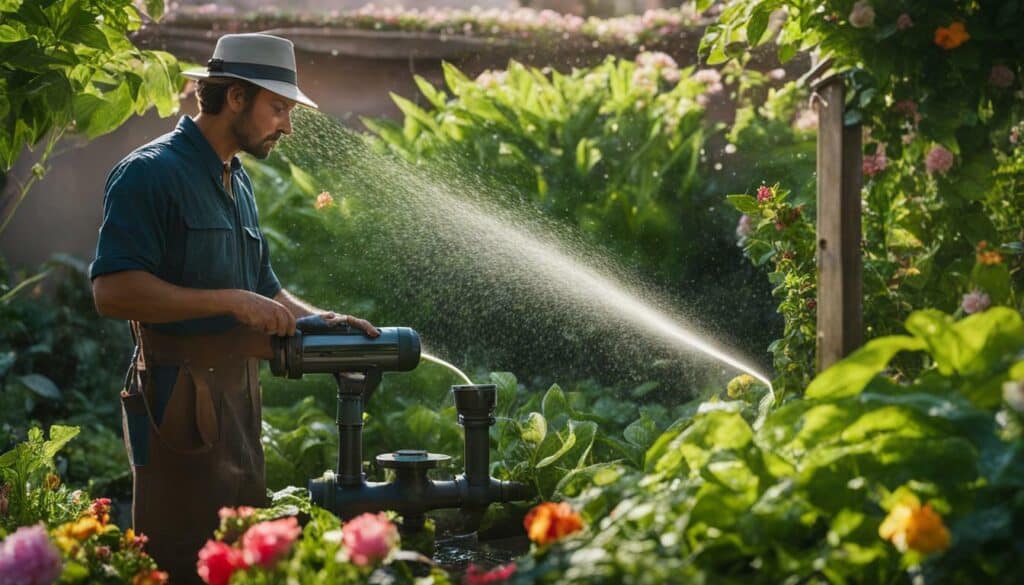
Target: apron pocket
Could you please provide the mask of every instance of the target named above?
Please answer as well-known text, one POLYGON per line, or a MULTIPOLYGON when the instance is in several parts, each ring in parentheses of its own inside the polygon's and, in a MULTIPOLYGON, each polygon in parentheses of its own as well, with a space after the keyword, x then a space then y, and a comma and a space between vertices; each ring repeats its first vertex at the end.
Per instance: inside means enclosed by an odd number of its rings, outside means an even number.
POLYGON ((161 445, 171 451, 182 455, 209 451, 219 439, 219 408, 210 385, 212 373, 204 369, 184 365, 172 367, 177 370, 171 390, 162 409, 160 405, 160 386, 168 381, 167 377, 162 378, 155 369, 150 377, 150 393, 154 430, 161 445))

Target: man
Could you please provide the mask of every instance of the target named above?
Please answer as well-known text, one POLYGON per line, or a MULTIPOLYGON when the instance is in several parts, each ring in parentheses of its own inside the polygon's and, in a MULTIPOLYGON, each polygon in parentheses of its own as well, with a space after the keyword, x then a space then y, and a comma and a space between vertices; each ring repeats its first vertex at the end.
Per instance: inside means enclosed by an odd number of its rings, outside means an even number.
POLYGON ((184 74, 196 80, 200 113, 196 118, 182 117, 175 130, 132 152, 113 169, 107 183, 96 257, 90 268, 96 307, 102 315, 131 321, 137 350, 122 398, 126 444, 133 463, 133 522, 136 530, 149 536, 149 551, 175 583, 197 583, 196 554, 217 525, 220 507, 265 504, 258 359, 269 357, 270 335, 294 335, 296 318, 317 313, 330 323, 346 322, 374 337, 380 333, 367 321, 312 307, 282 288, 272 268, 265 239, 260 229, 251 181, 235 156, 240 150, 264 159, 281 137, 291 133, 290 112, 297 103, 317 107, 298 87, 292 42, 260 33, 220 37, 207 69, 184 74))

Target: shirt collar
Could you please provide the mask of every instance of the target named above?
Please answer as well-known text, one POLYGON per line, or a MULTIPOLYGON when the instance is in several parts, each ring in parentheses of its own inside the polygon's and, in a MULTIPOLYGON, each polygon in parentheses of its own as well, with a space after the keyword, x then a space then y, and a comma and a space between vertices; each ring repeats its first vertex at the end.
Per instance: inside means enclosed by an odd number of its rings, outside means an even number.
MULTIPOLYGON (((182 134, 192 145, 212 175, 219 181, 221 180, 225 164, 190 116, 186 115, 179 120, 175 131, 182 134)), ((230 169, 233 173, 242 167, 238 156, 232 156, 230 163, 230 169)))

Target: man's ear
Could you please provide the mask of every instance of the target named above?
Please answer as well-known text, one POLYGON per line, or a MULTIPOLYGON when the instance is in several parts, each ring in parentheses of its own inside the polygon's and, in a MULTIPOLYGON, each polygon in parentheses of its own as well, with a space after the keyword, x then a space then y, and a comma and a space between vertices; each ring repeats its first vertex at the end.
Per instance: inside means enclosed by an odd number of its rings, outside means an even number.
POLYGON ((226 104, 231 111, 235 113, 242 112, 246 106, 246 91, 244 86, 239 83, 233 83, 228 89, 225 96, 226 104))

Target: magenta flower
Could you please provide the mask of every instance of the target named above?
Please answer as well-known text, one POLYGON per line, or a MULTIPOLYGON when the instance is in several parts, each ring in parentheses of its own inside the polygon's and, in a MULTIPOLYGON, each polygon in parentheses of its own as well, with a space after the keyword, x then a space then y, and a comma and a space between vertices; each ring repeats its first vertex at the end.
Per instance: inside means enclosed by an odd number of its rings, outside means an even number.
POLYGON ((940 145, 936 145, 926 154, 926 168, 929 173, 945 173, 952 167, 954 160, 954 156, 952 152, 940 145))
POLYGON ((1015 80, 1015 76, 1012 70, 1004 64, 998 64, 992 67, 989 78, 989 83, 998 88, 1005 89, 1011 86, 1015 80))
POLYGON ((60 576, 62 569, 62 561, 60 553, 50 540, 44 525, 41 523, 36 525, 21 527, 7 537, 0 545, 0 585, 50 585, 60 576))
POLYGON ((295 517, 288 517, 282 519, 258 523, 249 528, 241 539, 245 563, 250 566, 259 565, 268 568, 287 555, 301 531, 295 517))
POLYGON ((911 28, 914 24, 909 14, 905 13, 901 13, 897 20, 897 29, 902 31, 911 28))
POLYGON ((851 25, 856 28, 867 28, 874 25, 875 17, 875 12, 869 1, 861 0, 854 4, 848 19, 851 25))
POLYGON ((961 305, 965 313, 970 314, 974 314, 986 310, 991 304, 991 299, 987 294, 977 289, 963 296, 961 305))
POLYGON ((387 557, 399 541, 399 535, 396 526, 382 513, 375 514, 365 513, 354 518, 343 525, 342 530, 343 534, 342 538, 349 559, 356 565, 365 566, 379 561, 387 557))
POLYGON ((773 197, 773 192, 771 188, 765 185, 763 185, 758 188, 757 193, 757 199, 758 203, 764 203, 770 201, 773 197))

